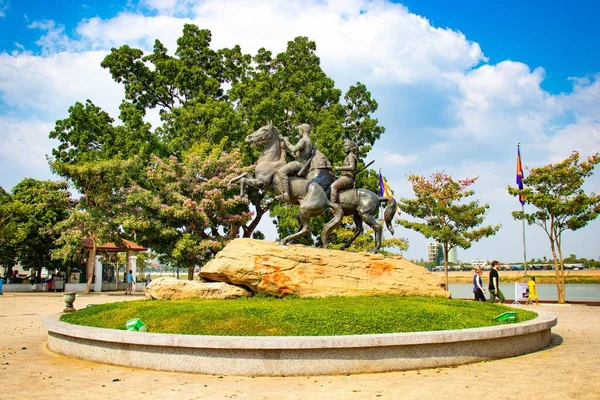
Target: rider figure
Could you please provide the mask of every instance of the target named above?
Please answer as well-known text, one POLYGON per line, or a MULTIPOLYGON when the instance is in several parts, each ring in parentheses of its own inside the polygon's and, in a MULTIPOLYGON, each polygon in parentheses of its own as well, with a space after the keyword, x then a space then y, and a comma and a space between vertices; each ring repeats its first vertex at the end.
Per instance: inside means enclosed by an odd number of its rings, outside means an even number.
POLYGON ((311 126, 308 124, 302 124, 297 127, 299 140, 296 145, 292 145, 287 137, 283 137, 283 140, 287 149, 294 154, 295 160, 283 166, 277 171, 282 187, 282 194, 278 197, 289 202, 290 197, 289 192, 289 176, 296 175, 302 170, 304 165, 309 162, 313 154, 313 147, 309 137, 311 126))
POLYGON ((342 175, 331 184, 331 189, 330 198, 331 202, 336 203, 338 202, 338 193, 342 190, 354 188, 354 183, 358 160, 357 156, 353 153, 358 149, 355 143, 349 139, 345 139, 343 148, 345 153, 347 154, 342 166, 335 166, 334 169, 338 171, 342 171, 342 175))

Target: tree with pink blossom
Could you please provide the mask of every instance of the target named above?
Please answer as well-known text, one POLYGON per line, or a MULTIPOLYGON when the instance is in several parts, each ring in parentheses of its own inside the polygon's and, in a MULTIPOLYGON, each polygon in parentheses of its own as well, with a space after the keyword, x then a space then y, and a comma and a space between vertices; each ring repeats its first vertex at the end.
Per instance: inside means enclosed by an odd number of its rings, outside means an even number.
POLYGON ((241 154, 236 150, 229 152, 224 152, 225 140, 218 146, 207 143, 197 144, 182 155, 181 160, 174 156, 163 159, 156 156, 147 171, 145 181, 123 190, 124 201, 121 206, 122 224, 126 231, 135 232, 137 239, 160 254, 166 261, 178 266, 187 267, 189 280, 193 279, 194 267, 203 265, 225 246, 228 241, 236 237, 241 226, 245 225, 252 217, 246 196, 240 196, 236 189, 228 190, 225 182, 249 169, 241 166, 241 154))

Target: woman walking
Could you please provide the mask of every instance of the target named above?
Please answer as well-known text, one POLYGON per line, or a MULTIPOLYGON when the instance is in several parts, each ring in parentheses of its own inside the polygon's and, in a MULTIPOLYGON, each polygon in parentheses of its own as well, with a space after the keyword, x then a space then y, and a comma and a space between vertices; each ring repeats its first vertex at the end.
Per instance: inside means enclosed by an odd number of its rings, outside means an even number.
POLYGON ((484 294, 485 290, 483 287, 482 278, 483 271, 480 267, 476 267, 474 272, 473 279, 473 284, 474 300, 477 301, 481 301, 486 302, 486 299, 484 294))

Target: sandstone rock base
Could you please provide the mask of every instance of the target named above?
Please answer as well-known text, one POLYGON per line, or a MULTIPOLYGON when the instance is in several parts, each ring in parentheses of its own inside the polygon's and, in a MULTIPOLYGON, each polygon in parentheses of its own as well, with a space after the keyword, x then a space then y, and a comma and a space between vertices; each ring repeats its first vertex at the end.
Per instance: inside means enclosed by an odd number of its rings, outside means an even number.
POLYGON ((146 289, 146 297, 151 299, 166 300, 171 300, 193 298, 218 299, 231 299, 251 296, 252 292, 241 287, 221 282, 186 281, 168 277, 164 277, 153 280, 146 289))
POLYGON ((200 276, 206 280, 222 282, 248 287, 254 293, 262 292, 270 295, 281 296, 292 294, 303 297, 352 296, 392 294, 390 295, 416 295, 448 298, 451 294, 443 289, 441 280, 424 268, 416 265, 400 257, 386 257, 377 254, 363 253, 355 253, 296 245, 282 246, 272 242, 249 239, 236 239, 231 242, 212 260, 201 269, 200 276))

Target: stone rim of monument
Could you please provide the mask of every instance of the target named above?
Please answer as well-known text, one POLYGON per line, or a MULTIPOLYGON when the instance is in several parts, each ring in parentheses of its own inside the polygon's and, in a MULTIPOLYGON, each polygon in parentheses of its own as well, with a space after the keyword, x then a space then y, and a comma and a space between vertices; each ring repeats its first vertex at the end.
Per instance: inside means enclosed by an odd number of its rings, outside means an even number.
POLYGON ((51 351, 71 357, 109 364, 157 370, 210 374, 258 376, 293 376, 383 372, 452 366, 517 356, 541 350, 549 346, 552 341, 551 328, 557 324, 556 315, 545 311, 537 311, 538 317, 529 321, 489 327, 459 330, 338 336, 213 336, 143 333, 75 325, 59 321, 60 314, 44 319, 43 323, 48 332, 48 346, 51 351))

